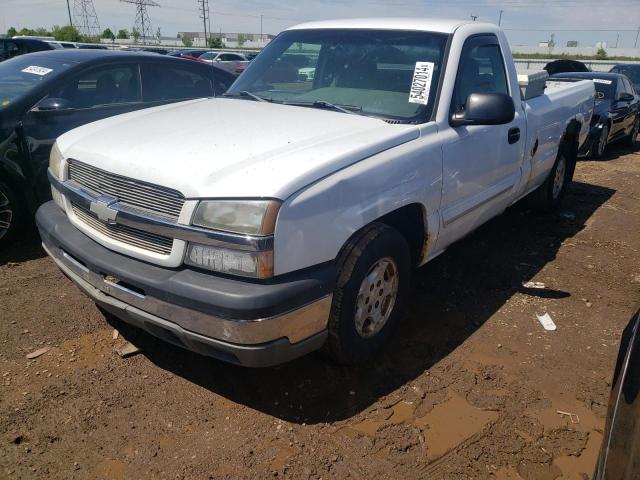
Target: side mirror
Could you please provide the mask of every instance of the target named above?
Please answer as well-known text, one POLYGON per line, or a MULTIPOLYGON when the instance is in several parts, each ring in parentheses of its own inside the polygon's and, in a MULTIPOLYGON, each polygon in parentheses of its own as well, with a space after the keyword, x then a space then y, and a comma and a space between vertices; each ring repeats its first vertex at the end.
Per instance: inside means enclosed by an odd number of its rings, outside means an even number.
POLYGON ((515 108, 513 100, 510 96, 502 93, 471 93, 467 99, 465 109, 463 112, 454 113, 450 120, 451 126, 456 127, 466 125, 500 125, 509 123, 514 119, 515 113, 515 108))
POLYGON ((52 97, 48 97, 41 101, 32 111, 37 112, 48 112, 66 110, 72 109, 73 107, 72 103, 68 100, 61 98, 52 97))
POLYGON ((634 100, 634 95, 631 94, 626 92, 624 92, 620 94, 618 98, 618 101, 626 102, 630 102, 634 100))

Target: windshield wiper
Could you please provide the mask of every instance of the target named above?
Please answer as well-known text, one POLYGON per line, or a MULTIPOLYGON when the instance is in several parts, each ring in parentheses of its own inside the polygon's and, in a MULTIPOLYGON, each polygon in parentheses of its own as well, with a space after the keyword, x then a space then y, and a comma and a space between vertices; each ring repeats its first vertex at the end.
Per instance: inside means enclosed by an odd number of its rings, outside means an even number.
POLYGON ((301 106, 307 106, 317 108, 330 109, 341 112, 349 114, 354 114, 359 115, 362 110, 362 107, 353 105, 337 104, 333 104, 329 102, 320 100, 314 101, 287 101, 282 103, 286 105, 301 106))
POLYGON ((228 94, 228 93, 223 94, 223 97, 249 97, 257 101, 264 102, 273 102, 273 99, 272 99, 268 97, 263 97, 248 91, 241 91, 237 93, 228 94))

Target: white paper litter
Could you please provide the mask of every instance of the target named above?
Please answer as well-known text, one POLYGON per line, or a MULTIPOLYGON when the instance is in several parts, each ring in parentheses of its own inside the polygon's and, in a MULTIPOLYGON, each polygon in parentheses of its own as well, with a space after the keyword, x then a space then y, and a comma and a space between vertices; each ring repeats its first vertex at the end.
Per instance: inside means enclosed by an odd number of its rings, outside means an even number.
POLYGON ((545 315, 539 316, 541 315, 536 315, 539 321, 545 330, 550 331, 554 331, 557 329, 556 325, 548 313, 543 314, 545 315))

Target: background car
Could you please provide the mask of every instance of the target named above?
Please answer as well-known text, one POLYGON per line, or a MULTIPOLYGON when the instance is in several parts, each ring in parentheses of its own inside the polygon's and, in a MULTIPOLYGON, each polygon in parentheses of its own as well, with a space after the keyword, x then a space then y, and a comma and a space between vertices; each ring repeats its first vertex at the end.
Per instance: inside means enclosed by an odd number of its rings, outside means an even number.
POLYGON ((562 60, 557 60, 547 63, 544 68, 550 76, 558 73, 573 72, 590 72, 589 68, 582 62, 576 60, 560 59, 562 60))
POLYGON ((606 147, 609 143, 619 140, 624 140, 632 147, 637 146, 638 131, 640 127, 640 97, 636 93, 628 78, 624 75, 613 73, 591 72, 576 72, 574 73, 562 73, 551 76, 552 78, 573 81, 589 79, 593 81, 596 89, 596 99, 593 117, 591 123, 591 130, 583 153, 590 153, 592 157, 600 159, 603 155, 606 147))
POLYGON ((623 74, 627 76, 633 85, 636 91, 636 93, 640 94, 640 64, 618 64, 611 68, 610 73, 616 73, 623 74))
POLYGON ((227 52, 218 52, 208 51, 199 56, 200 59, 208 63, 213 63, 222 68, 237 75, 238 75, 244 71, 248 65, 249 61, 243 54, 227 52))
POLYGON ((616 479, 625 480, 637 479, 640 472, 640 319, 640 311, 629 322, 623 333, 614 375, 603 439, 597 464, 594 480, 616 479))
POLYGON ((50 198, 50 189, 46 174, 50 150, 55 139, 63 133, 81 125, 107 117, 144 108, 187 99, 223 94, 235 79, 232 74, 213 66, 155 54, 77 49, 60 49, 22 56, 0 63, 0 243, 6 242, 17 233, 39 204, 50 198))
POLYGON ((7 60, 16 56, 23 55, 29 53, 57 49, 48 42, 36 39, 18 38, 14 39, 4 38, 0 38, 0 62, 7 60))

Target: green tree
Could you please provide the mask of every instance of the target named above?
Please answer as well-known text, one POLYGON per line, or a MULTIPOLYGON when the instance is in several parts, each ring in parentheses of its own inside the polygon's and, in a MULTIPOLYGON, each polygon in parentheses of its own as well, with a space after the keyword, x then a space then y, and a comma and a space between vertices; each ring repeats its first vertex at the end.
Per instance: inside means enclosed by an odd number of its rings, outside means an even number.
POLYGON ((7 32, 7 34, 6 34, 8 38, 12 38, 14 36, 18 34, 18 32, 15 27, 10 27, 7 32))
POLYGON ((116 39, 128 39, 130 35, 129 34, 128 30, 124 29, 119 29, 117 35, 116 39))
POLYGON ((247 36, 245 34, 241 33, 239 33, 237 39, 238 46, 241 47, 245 44, 247 40, 247 36))
POLYGON ((31 29, 26 28, 22 28, 18 33, 18 35, 25 36, 31 36, 35 35, 35 31, 31 29))
POLYGON ((182 35, 181 38, 182 44, 186 47, 192 47, 193 45, 193 40, 190 36, 182 35))
POLYGON ((141 35, 139 31, 134 27, 132 30, 131 35, 133 38, 135 43, 137 43, 141 35))
POLYGON ((209 41, 209 48, 224 48, 224 45, 222 41, 219 37, 214 37, 216 38, 211 38, 209 41))
POLYGON ((71 41, 71 42, 88 41, 80 33, 75 27, 68 25, 61 27, 55 24, 51 33, 55 40, 62 41, 71 41))
POLYGON ((112 42, 116 38, 114 34, 110 29, 111 28, 107 28, 102 32, 101 37, 101 38, 106 39, 112 40, 112 42))
POLYGON ((595 57, 596 55, 596 59, 601 60, 606 60, 608 56, 606 51, 604 48, 600 47, 597 51, 595 57))

